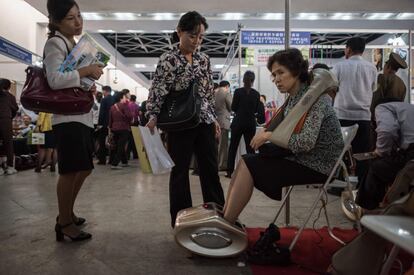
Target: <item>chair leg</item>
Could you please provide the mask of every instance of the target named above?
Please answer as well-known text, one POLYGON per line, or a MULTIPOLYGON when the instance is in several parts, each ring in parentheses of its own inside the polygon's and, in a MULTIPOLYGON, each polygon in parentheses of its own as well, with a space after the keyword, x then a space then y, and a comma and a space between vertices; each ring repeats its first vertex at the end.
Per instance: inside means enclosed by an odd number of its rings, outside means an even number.
MULTIPOLYGON (((285 193, 289 192, 289 196, 288 194, 285 205, 285 227, 290 227, 290 194, 289 190, 284 191, 287 192, 285 193)), ((292 190, 293 186, 291 186, 290 188, 290 192, 292 190)))
POLYGON ((356 203, 355 202, 353 194, 353 187, 349 179, 349 174, 346 167, 345 163, 342 160, 341 162, 341 166, 344 172, 344 176, 347 183, 347 188, 350 195, 349 197, 350 197, 351 202, 355 207, 351 208, 353 209, 353 213, 356 218, 356 220, 355 221, 358 232, 360 233, 362 232, 362 228, 360 222, 361 216, 358 210, 358 207, 356 203))
POLYGON ((318 195, 318 196, 310 209, 309 214, 305 221, 302 225, 299 230, 296 234, 294 238, 289 247, 289 250, 292 251, 295 245, 303 231, 305 227, 309 221, 318 203, 321 198, 324 191, 323 192, 323 188, 326 188, 325 184, 321 189, 320 187, 320 191, 318 195))
MULTIPOLYGON (((322 197, 321 200, 324 210, 324 212, 327 224, 328 229, 328 233, 331 237, 332 238, 338 242, 342 245, 343 245, 347 244, 344 242, 338 237, 334 234, 332 228, 330 224, 328 215, 327 210, 327 202, 322 197)), ((326 191, 325 189, 324 191, 326 191)))
POLYGON ((272 223, 275 223, 281 212, 286 203, 286 202, 290 196, 290 194, 294 186, 290 186, 285 193, 285 194, 282 200, 281 205, 272 223))

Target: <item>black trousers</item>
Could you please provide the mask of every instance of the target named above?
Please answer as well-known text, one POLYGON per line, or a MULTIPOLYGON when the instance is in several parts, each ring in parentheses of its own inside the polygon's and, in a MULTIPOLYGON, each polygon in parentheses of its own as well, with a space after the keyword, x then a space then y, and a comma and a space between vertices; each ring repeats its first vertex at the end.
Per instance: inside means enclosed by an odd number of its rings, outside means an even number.
POLYGON ((13 141, 12 124, 12 120, 10 119, 0 119, 0 140, 2 140, 4 151, 7 158, 7 166, 9 167, 13 167, 14 165, 14 154, 13 141))
POLYGON ((180 210, 187 208, 192 207, 192 202, 189 178, 189 166, 194 152, 198 162, 200 180, 203 198, 203 202, 214 202, 222 206, 224 205, 224 195, 218 174, 218 166, 215 136, 215 125, 202 123, 194 129, 185 130, 176 132, 169 132, 167 136, 168 151, 175 164, 171 171, 169 184, 170 202, 171 225, 174 227, 177 214, 180 210))
POLYGON ((372 160, 368 172, 361 182, 358 191, 356 202, 362 207, 368 209, 376 209, 385 196, 387 189, 394 181, 398 173, 406 164, 409 160, 414 159, 414 143, 409 149, 396 152, 388 156, 382 157, 372 160))
POLYGON ((116 145, 112 152, 111 153, 112 158, 111 163, 111 165, 116 166, 118 165, 120 161, 124 164, 127 164, 128 160, 127 159, 127 152, 126 148, 128 141, 130 133, 128 130, 122 130, 118 131, 113 131, 114 136, 114 140, 116 145))
POLYGON ((97 136, 99 147, 97 151, 97 157, 99 162, 105 164, 106 162, 106 156, 108 155, 108 151, 105 144, 106 138, 108 135, 108 128, 106 127, 102 127, 98 132, 98 136, 97 136))
MULTIPOLYGON (((352 153, 360 153, 369 152, 371 148, 371 122, 367 121, 357 120, 358 121, 350 120, 339 120, 342 127, 353 126, 351 125, 358 124, 359 127, 356 135, 352 142, 352 153)), ((369 161, 360 161, 356 160, 355 172, 359 183, 363 179, 368 171, 369 165, 369 161)))
POLYGON ((233 173, 235 166, 235 160, 237 152, 238 147, 242 136, 243 135, 246 146, 246 150, 248 154, 253 154, 255 153, 253 149, 251 148, 250 143, 256 132, 256 128, 255 126, 253 127, 241 128, 237 127, 233 127, 231 130, 231 134, 229 150, 228 155, 227 170, 230 175, 233 173))
POLYGON ((131 151, 133 155, 133 159, 137 159, 138 158, 138 154, 137 151, 133 137, 132 132, 129 132, 128 142, 127 151, 127 158, 129 159, 131 153, 131 151))

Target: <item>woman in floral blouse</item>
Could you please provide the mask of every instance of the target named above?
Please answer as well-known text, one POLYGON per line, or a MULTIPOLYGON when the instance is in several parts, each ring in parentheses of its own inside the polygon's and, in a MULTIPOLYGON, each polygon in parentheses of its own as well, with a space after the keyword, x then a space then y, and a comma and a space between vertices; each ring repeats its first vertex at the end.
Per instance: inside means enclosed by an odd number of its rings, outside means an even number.
MULTIPOLYGON (((327 178, 342 150, 344 145, 339 122, 331 105, 331 100, 327 94, 322 94, 309 110, 301 130, 292 134, 288 146, 291 154, 286 157, 267 156, 260 154, 245 155, 239 163, 229 188, 223 217, 230 222, 234 223, 250 198, 254 187, 265 193, 270 198, 280 200, 282 187, 319 182, 324 182, 327 178)), ((304 60, 299 50, 295 49, 289 49, 275 53, 268 61, 268 68, 278 89, 283 93, 289 94, 284 112, 284 118, 307 92, 309 79, 308 70, 308 62, 304 60)), ((250 145, 256 150, 270 139, 272 132, 266 130, 254 136, 250 145)))
POLYGON ((196 128, 179 131, 169 132, 167 136, 168 142, 168 150, 175 164, 170 175, 170 202, 171 224, 174 228, 177 213, 181 210, 192 206, 189 178, 189 167, 192 155, 196 155, 199 167, 199 172, 204 202, 215 202, 220 205, 224 205, 224 196, 219 177, 215 140, 220 134, 220 127, 216 119, 212 74, 209 57, 198 51, 208 25, 205 18, 193 10, 185 14, 181 17, 177 27, 177 32, 179 39, 179 45, 170 51, 163 54, 160 58, 150 90, 146 106, 148 110, 146 114, 149 119, 147 126, 152 131, 157 123, 157 117, 169 91, 177 91, 187 89, 192 81, 196 81, 199 85, 199 92, 202 102, 200 116, 200 123, 196 128))

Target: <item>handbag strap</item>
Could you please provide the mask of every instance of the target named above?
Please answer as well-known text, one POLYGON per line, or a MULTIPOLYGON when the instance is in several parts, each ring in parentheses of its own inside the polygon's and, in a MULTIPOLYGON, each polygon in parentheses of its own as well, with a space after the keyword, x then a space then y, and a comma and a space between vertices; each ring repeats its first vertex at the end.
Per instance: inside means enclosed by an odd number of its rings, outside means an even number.
MULTIPOLYGON (((64 42, 67 52, 65 58, 66 58, 70 51, 67 42, 66 44, 66 40, 62 37, 58 35, 53 35, 55 36, 50 37, 48 40, 54 37, 58 37, 59 38, 64 42)), ((43 49, 43 60, 45 57, 45 52, 43 49)))

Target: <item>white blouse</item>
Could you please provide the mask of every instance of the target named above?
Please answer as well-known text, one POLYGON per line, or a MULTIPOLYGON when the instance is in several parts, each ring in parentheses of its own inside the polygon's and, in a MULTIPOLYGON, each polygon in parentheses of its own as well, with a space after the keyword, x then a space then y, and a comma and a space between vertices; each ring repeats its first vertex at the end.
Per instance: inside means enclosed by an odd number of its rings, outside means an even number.
MULTIPOLYGON (((43 62, 49 86, 53 89, 60 89, 74 87, 80 87, 80 77, 77 70, 63 73, 59 72, 60 67, 68 54, 66 46, 63 40, 57 37, 53 37, 48 39, 45 45, 44 51, 45 55, 43 62)), ((93 129, 93 113, 91 108, 89 113, 78 115, 64 115, 54 114, 52 124, 55 125, 63 123, 78 122, 83 124, 93 129)), ((71 51, 74 46, 70 41, 59 32, 57 30, 56 34, 64 39, 69 49, 71 51)))

